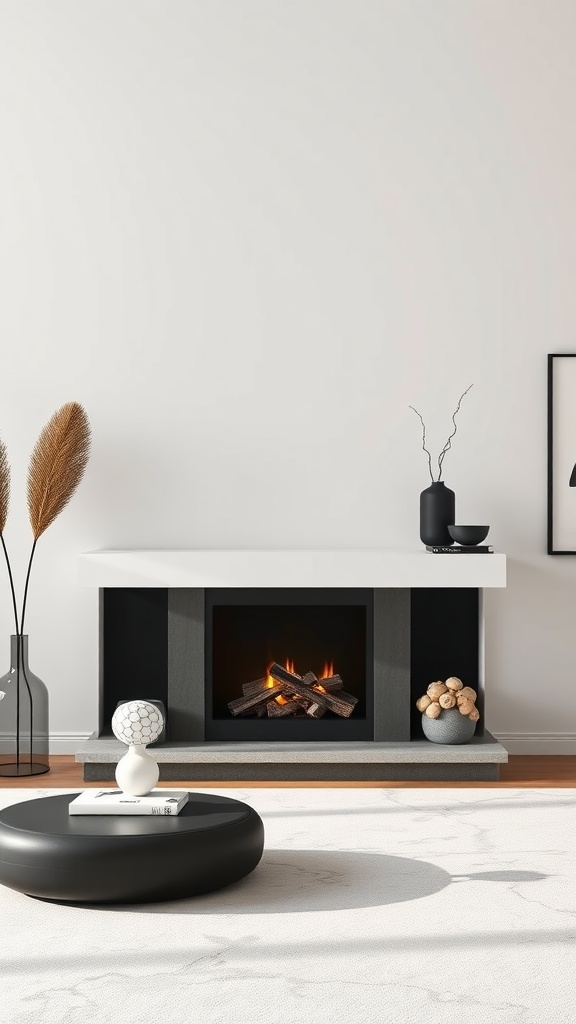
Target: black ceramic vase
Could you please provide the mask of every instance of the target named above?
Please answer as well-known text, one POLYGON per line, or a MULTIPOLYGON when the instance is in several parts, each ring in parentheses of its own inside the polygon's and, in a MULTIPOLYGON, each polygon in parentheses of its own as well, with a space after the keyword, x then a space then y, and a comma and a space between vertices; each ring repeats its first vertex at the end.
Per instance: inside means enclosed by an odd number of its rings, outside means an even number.
POLYGON ((447 529, 448 525, 455 525, 455 493, 441 481, 436 481, 420 493, 420 538, 425 545, 439 545, 448 546, 454 543, 447 529))

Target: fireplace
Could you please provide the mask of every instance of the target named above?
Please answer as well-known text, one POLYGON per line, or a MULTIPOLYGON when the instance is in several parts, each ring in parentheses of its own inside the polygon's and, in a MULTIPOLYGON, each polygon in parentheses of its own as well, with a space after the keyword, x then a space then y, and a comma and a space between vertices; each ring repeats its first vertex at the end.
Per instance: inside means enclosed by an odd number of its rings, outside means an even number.
POLYGON ((360 740, 373 738, 373 591, 368 589, 287 589, 207 589, 205 599, 205 737, 209 740, 360 740))
POLYGON ((167 711, 167 739, 154 747, 162 780, 272 780, 497 779, 499 763, 507 761, 507 752, 484 727, 484 587, 505 587, 506 556, 444 558, 421 551, 180 551, 94 552, 81 557, 81 583, 99 590, 99 717, 97 730, 76 753, 87 781, 110 781, 122 748, 109 729, 116 702, 141 697, 163 701, 167 711), (416 702, 431 681, 455 674, 477 690, 480 720, 470 744, 445 746, 425 740, 416 702), (262 700, 257 690, 270 682, 262 700), (296 697, 299 705, 281 710, 296 697), (245 705, 246 692, 257 695, 245 705))

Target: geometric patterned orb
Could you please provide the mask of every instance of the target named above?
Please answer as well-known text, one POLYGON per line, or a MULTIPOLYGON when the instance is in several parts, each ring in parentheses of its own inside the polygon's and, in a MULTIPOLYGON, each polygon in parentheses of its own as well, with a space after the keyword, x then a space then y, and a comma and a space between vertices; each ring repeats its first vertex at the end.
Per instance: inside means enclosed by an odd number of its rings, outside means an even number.
POLYGON ((162 714, 156 706, 144 700, 132 700, 122 704, 114 711, 111 724, 114 735, 122 742, 129 745, 145 745, 155 742, 160 735, 164 724, 162 714))

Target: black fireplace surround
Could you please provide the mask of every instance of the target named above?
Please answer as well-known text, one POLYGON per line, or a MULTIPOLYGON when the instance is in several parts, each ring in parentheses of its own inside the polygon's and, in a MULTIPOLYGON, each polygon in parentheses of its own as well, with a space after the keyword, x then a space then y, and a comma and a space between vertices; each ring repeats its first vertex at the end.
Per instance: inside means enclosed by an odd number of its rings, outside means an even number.
POLYGON ((210 741, 367 741, 404 742, 422 737, 420 715, 414 703, 431 681, 456 675, 478 690, 478 706, 481 716, 476 736, 483 735, 483 682, 481 678, 479 630, 480 594, 476 588, 295 589, 108 588, 100 590, 100 735, 110 735, 110 720, 119 699, 161 699, 167 708, 167 742, 200 743, 210 741), (300 676, 310 671, 320 676, 326 663, 342 676, 344 690, 358 700, 351 715, 344 719, 327 711, 321 719, 232 716, 227 703, 241 696, 243 685, 264 676, 273 660, 284 665, 287 658, 300 676))

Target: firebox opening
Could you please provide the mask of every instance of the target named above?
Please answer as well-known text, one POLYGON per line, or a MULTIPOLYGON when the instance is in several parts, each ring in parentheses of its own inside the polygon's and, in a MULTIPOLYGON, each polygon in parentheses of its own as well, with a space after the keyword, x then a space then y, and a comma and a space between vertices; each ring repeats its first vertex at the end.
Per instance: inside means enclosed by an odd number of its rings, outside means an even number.
POLYGON ((371 738, 373 729, 372 701, 373 679, 372 596, 369 590, 288 590, 210 591, 206 592, 208 638, 206 649, 206 738, 289 739, 371 738))

